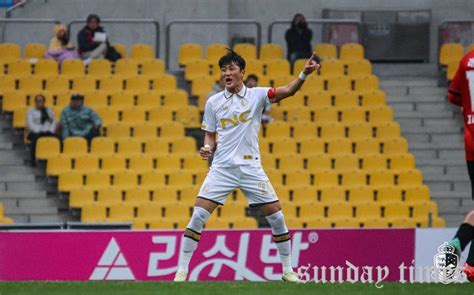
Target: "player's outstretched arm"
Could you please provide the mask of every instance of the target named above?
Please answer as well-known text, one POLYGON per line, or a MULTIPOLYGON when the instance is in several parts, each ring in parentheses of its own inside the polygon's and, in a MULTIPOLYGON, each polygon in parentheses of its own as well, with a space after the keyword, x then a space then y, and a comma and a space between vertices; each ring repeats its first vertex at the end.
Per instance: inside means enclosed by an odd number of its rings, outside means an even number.
POLYGON ((300 89, 304 82, 307 76, 314 72, 315 70, 319 69, 320 65, 314 60, 315 54, 313 54, 307 61, 303 70, 300 74, 299 77, 285 86, 276 87, 273 96, 269 98, 272 103, 278 102, 288 97, 292 96, 300 89))
POLYGON ((216 132, 211 132, 205 131, 204 142, 204 146, 200 148, 200 155, 203 160, 207 160, 208 158, 212 156, 213 152, 215 149, 216 142, 215 137, 216 132))

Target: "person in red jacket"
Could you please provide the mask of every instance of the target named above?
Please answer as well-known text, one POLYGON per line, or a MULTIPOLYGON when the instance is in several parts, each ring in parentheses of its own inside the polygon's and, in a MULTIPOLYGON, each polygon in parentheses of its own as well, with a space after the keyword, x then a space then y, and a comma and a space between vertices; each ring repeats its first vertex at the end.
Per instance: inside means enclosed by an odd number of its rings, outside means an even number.
MULTIPOLYGON (((474 99, 474 49, 463 57, 456 73, 450 84, 448 92, 448 100, 452 103, 461 107, 463 112, 465 136, 465 149, 468 171, 471 182, 471 193, 473 201, 474 199, 474 104, 472 100, 474 99)), ((463 268, 463 270, 469 281, 474 282, 474 211, 471 211, 467 216, 464 222, 460 226, 456 235, 449 243, 456 249, 456 252, 459 256, 470 241, 471 247, 468 258, 463 268)))

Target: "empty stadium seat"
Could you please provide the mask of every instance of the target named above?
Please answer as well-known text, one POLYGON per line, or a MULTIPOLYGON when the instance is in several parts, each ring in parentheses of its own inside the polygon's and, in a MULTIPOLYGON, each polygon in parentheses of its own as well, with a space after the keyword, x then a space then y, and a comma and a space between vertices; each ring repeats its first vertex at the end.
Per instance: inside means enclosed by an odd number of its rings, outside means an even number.
POLYGON ((458 43, 446 43, 441 46, 439 58, 439 63, 442 65, 447 65, 451 62, 455 62, 459 63, 462 58, 464 55, 464 49, 462 45, 458 43))
POLYGON ((153 50, 151 46, 147 44, 133 44, 131 48, 130 58, 135 59, 150 59, 154 58, 154 55, 153 50))
POLYGON ((190 62, 197 60, 202 59, 202 49, 200 45, 199 44, 191 43, 181 44, 178 55, 178 62, 180 66, 185 66, 190 62))
POLYGON ((41 43, 29 43, 25 45, 24 50, 24 55, 23 53, 24 58, 31 59, 35 58, 36 59, 40 59, 44 58, 47 49, 45 45, 41 43))

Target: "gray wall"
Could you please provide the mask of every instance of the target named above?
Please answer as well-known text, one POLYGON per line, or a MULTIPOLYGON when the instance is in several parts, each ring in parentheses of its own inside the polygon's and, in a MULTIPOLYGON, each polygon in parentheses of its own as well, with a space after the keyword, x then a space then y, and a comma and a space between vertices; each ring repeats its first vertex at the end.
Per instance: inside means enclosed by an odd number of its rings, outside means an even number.
MULTIPOLYGON (((83 18, 92 11, 104 18, 153 18, 160 21, 162 33, 167 23, 177 18, 193 18, 197 19, 214 18, 218 19, 235 18, 256 19, 262 23, 263 32, 263 41, 267 40, 267 27, 275 19, 289 19, 297 12, 303 12, 307 18, 320 18, 323 8, 336 9, 369 10, 396 10, 427 9, 432 11, 431 44, 431 59, 434 63, 437 59, 437 28, 442 21, 447 19, 474 18, 474 1, 469 0, 308 0, 173 0, 49 0, 34 0, 24 8, 16 10, 13 14, 12 18, 53 18, 66 22, 74 19, 83 18)), ((215 42, 229 42, 233 35, 254 36, 254 29, 247 26, 205 25, 207 26, 185 25, 175 27, 172 31, 171 53, 172 61, 176 60, 179 44, 189 42, 197 42, 205 45, 215 42)), ((139 42, 144 42, 154 44, 153 31, 149 25, 117 25, 107 24, 106 28, 111 36, 112 41, 121 42, 128 45, 139 42)), ((6 30, 6 40, 17 42, 21 44, 34 41, 47 42, 50 37, 50 27, 43 26, 7 25, 6 30)), ((286 26, 276 26, 274 35, 277 42, 285 46, 283 36, 286 26)), ((161 37, 161 56, 164 57, 164 33, 161 37)), ((77 31, 78 25, 72 31, 77 31)), ((174 61, 171 66, 177 66, 174 61)))

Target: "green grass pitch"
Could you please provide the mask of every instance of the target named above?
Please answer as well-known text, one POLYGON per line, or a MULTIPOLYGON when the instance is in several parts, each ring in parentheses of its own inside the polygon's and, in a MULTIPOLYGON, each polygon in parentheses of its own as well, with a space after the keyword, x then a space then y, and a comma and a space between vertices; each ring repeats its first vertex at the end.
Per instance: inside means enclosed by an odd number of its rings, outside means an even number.
POLYGON ((348 283, 338 284, 320 284, 312 283, 302 284, 278 283, 232 282, 203 282, 183 283, 161 282, 1 282, 0 287, 0 295, 24 295, 29 294, 44 295, 91 295, 95 294, 108 295, 177 294, 190 294, 197 295, 220 294, 229 295, 240 294, 244 295, 259 294, 267 294, 271 295, 282 294, 288 295, 295 294, 301 295, 306 294, 343 295, 362 294, 366 295, 375 294, 416 294, 445 295, 449 294, 464 295, 474 295, 474 284, 452 284, 448 285, 438 284, 405 284, 384 282, 382 288, 378 289, 372 284, 352 284, 348 283))

